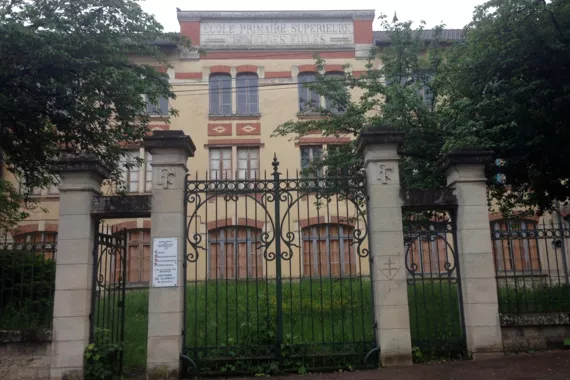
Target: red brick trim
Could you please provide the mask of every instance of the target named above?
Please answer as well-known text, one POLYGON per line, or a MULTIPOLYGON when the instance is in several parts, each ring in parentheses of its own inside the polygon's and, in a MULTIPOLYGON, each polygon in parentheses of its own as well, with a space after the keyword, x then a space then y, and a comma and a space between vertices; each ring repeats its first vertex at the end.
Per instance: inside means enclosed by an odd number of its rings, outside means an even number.
POLYGON ((327 221, 326 220, 324 216, 319 216, 321 217, 314 217, 302 219, 299 220, 299 224, 301 228, 305 228, 314 225, 323 224, 327 221))
POLYGON ((218 65, 214 65, 216 66, 212 66, 208 69, 210 69, 210 74, 223 73, 227 73, 228 75, 231 71, 231 67, 230 66, 218 65))
POLYGON ((231 218, 226 218, 228 219, 219 219, 211 222, 207 222, 206 226, 208 231, 213 230, 217 228, 231 226, 233 226, 233 222, 231 218))
POLYGON ((176 72, 175 75, 175 79, 202 79, 203 77, 203 73, 201 72, 176 72))
POLYGON ((52 223, 47 223, 46 222, 44 231, 51 232, 58 232, 58 224, 52 223))
POLYGON ((216 146, 255 146, 264 147, 264 143, 261 143, 261 139, 209 139, 207 144, 204 145, 205 148, 216 146))
POLYGON ((353 20, 354 32, 354 40, 355 44, 372 44, 373 40, 373 30, 372 26, 373 20, 353 20))
POLYGON ((236 135, 240 136, 241 135, 260 135, 261 130, 260 123, 237 123, 236 126, 236 135), (251 131, 247 131, 246 129, 251 129, 251 131))
POLYGON ((29 224, 16 227, 11 231, 12 236, 15 236, 39 231, 39 226, 38 222, 33 224, 29 224))
MULTIPOLYGON (((516 219, 517 220, 526 220, 533 221, 538 223, 540 219, 540 216, 536 215, 525 215, 524 212, 520 211, 515 211, 514 210, 513 215, 516 219)), ((490 213, 489 216, 489 221, 491 222, 501 220, 508 220, 506 219, 505 219, 502 213, 490 213)))
POLYGON ((270 72, 265 72, 265 79, 282 78, 292 78, 292 75, 290 71, 272 71, 274 72, 268 71, 270 72))
POLYGON ((263 229, 265 223, 262 221, 249 218, 238 218, 238 222, 237 224, 241 226, 254 227, 258 229, 263 229))
POLYGON ((354 227, 356 223, 356 221, 353 217, 352 219, 345 216, 341 216, 340 218, 337 216, 330 216, 330 223, 333 224, 339 224, 354 227))
POLYGON ((298 67, 299 73, 306 72, 316 72, 316 66, 313 64, 306 64, 302 65, 299 65, 298 67))
POLYGON ((212 124, 208 124, 208 136, 231 136, 232 134, 232 123, 210 123, 212 124))
POLYGON ((127 221, 129 222, 124 222, 113 225, 112 226, 113 229, 117 230, 126 229, 128 230, 137 228, 137 222, 135 221, 127 221))
POLYGON ((298 139, 295 145, 298 146, 304 145, 325 144, 342 144, 347 143, 351 141, 350 137, 302 137, 298 139))
POLYGON ((148 126, 151 131, 158 130, 168 130, 170 129, 170 125, 168 124, 152 124, 148 126))
POLYGON ((261 115, 233 115, 229 116, 209 116, 208 119, 210 121, 227 121, 248 120, 260 120, 261 115))
MULTIPOLYGON (((248 51, 236 52, 232 51, 222 52, 223 51, 217 52, 210 51, 200 59, 203 60, 211 60, 226 59, 230 60, 245 59, 313 59, 313 53, 309 52, 296 52, 278 51, 267 53, 263 53, 256 51, 248 51)), ((319 54, 321 58, 325 59, 348 58, 355 58, 355 52, 353 48, 352 50, 321 52, 319 54)), ((372 38, 371 40, 367 43, 372 43, 372 38)), ((372 34, 372 28, 370 32, 372 34)))
POLYGON ((180 34, 190 39, 193 46, 200 46, 200 21, 181 21, 180 24, 180 34))
POLYGON ((167 67, 163 66, 152 66, 157 72, 166 74, 167 72, 167 67))
POLYGON ((326 64, 325 67, 325 72, 344 72, 344 70, 343 65, 339 64, 326 64))
POLYGON ((236 68, 237 69, 237 73, 253 73, 257 74, 257 66, 253 65, 241 65, 236 68))
POLYGON ((359 77, 366 74, 368 72, 366 71, 354 71, 353 69, 352 73, 353 77, 359 77))

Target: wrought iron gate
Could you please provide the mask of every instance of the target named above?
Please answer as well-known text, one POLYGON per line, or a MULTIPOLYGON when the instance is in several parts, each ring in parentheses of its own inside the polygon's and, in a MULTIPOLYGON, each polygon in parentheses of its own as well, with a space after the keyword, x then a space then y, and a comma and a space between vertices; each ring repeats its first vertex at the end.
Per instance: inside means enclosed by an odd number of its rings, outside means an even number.
POLYGON ((404 211, 404 238, 405 242, 408 291, 412 344, 416 353, 414 357, 415 361, 463 358, 467 356, 461 286, 459 279, 460 272, 457 250, 455 212, 441 209, 416 211, 408 209, 404 211))
POLYGON ((125 229, 120 230, 100 223, 97 227, 93 252, 93 269, 92 300, 90 320, 90 342, 109 348, 110 356, 100 360, 109 360, 116 375, 122 375, 125 313, 126 271, 127 239, 127 233, 125 229))
POLYGON ((377 360, 364 361, 368 353, 376 348, 373 300, 366 214, 366 199, 364 181, 343 177, 306 178, 298 174, 281 176, 278 170, 279 163, 275 157, 271 177, 247 179, 249 173, 237 172, 238 180, 187 179, 185 194, 186 230, 184 354, 187 373, 214 374, 254 374, 377 366, 377 360))

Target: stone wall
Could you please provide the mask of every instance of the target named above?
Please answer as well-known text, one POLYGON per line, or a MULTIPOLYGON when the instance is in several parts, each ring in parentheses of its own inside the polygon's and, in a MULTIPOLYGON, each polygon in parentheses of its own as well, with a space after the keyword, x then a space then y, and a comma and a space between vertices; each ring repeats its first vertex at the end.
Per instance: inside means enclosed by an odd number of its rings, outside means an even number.
POLYGON ((0 331, 0 379, 7 380, 50 379, 50 373, 51 334, 48 332, 41 332, 25 333, 18 331, 0 331))
POLYGON ((532 350, 555 349, 564 348, 564 339, 570 337, 570 313, 528 313, 524 314, 513 315, 501 314, 501 329, 504 347, 505 351, 518 352, 532 350))

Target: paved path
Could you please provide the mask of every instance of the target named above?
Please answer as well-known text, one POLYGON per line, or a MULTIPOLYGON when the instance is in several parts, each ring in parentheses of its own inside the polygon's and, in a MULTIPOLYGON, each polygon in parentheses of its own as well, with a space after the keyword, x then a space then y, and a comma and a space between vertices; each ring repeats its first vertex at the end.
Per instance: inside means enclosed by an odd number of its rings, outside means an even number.
POLYGON ((493 359, 473 361, 459 361, 443 363, 414 365, 410 367, 386 368, 369 371, 361 371, 338 373, 330 373, 299 376, 278 377, 282 380, 299 380, 303 379, 312 380, 440 380, 495 380, 534 380, 538 379, 559 380, 570 380, 570 350, 554 351, 526 354, 510 355, 493 359))

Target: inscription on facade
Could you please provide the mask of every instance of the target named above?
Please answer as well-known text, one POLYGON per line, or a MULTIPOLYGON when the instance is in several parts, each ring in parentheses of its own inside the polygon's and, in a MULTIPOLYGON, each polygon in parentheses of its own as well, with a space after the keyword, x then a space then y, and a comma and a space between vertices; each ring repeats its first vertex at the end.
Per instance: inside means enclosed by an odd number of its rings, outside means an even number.
POLYGON ((353 30, 353 21, 319 22, 252 22, 248 23, 240 22, 214 22, 202 21, 201 26, 201 38, 206 45, 237 46, 269 46, 280 45, 284 46, 315 45, 348 45, 354 43, 353 30))

